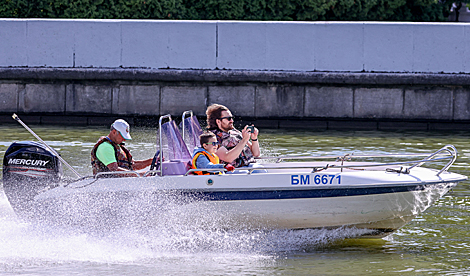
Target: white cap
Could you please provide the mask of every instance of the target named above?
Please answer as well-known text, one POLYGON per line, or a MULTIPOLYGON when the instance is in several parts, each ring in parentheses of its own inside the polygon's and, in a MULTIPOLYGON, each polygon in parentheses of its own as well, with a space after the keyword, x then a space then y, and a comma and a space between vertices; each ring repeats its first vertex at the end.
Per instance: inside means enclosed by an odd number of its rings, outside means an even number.
POLYGON ((121 135, 125 140, 130 140, 132 139, 129 132, 129 125, 126 121, 122 119, 118 119, 112 124, 112 128, 116 129, 121 135))

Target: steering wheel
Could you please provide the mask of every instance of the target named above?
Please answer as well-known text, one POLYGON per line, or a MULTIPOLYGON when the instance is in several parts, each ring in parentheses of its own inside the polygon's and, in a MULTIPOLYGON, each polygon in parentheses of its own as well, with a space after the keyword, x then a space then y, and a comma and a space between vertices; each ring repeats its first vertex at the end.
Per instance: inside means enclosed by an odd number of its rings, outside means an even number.
POLYGON ((157 151, 152 161, 150 168, 150 170, 158 170, 160 166, 160 160, 159 156, 160 154, 160 150, 157 150, 157 151))

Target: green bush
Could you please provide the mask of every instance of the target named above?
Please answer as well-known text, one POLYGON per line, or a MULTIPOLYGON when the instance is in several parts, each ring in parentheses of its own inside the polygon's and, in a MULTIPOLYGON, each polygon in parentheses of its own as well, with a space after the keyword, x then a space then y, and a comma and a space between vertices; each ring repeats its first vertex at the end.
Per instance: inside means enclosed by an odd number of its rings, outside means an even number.
POLYGON ((175 19, 198 20, 236 20, 313 21, 321 20, 350 21, 446 21, 452 1, 424 0, 287 0, 0 0, 0 17, 5 18, 77 18, 100 19, 175 19))

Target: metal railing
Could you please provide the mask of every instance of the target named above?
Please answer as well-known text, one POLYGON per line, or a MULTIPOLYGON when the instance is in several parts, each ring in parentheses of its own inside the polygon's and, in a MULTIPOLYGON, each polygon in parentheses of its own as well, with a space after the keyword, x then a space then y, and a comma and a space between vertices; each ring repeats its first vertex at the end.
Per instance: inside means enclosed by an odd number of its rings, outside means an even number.
MULTIPOLYGON (((324 155, 326 156, 318 155, 308 155, 310 156, 302 155, 276 156, 258 157, 254 158, 257 160, 267 160, 276 159, 275 163, 279 163, 285 160, 290 159, 299 159, 297 160, 306 159, 335 159, 338 161, 345 160, 349 160, 353 158, 383 158, 390 157, 394 158, 401 157, 428 157, 430 154, 380 154, 376 155, 374 154, 368 155, 364 155, 346 154, 341 156, 335 155, 324 155)), ((441 151, 442 149, 438 150, 441 151)))
POLYGON ((161 151, 159 156, 160 162, 160 170, 157 170, 151 171, 161 175, 162 175, 163 155, 163 146, 162 127, 162 123, 164 119, 168 119, 170 122, 172 119, 170 114, 166 114, 168 115, 161 116, 159 120, 159 145, 160 151, 161 151))
POLYGON ((189 111, 184 111, 182 115, 182 137, 184 142, 185 140, 185 118, 186 114, 188 114, 189 113, 191 118, 193 115, 193 111, 191 110, 187 110, 189 111))
POLYGON ((138 172, 134 171, 112 171, 108 172, 100 172, 95 175, 94 178, 96 178, 96 179, 108 176, 115 176, 124 175, 122 176, 133 175, 129 177, 141 177, 141 176, 138 172))
MULTIPOLYGON (((333 164, 327 164, 324 166, 315 166, 311 165, 303 166, 274 166, 264 165, 261 167, 249 167, 235 168, 236 171, 245 171, 249 174, 257 170, 271 170, 300 169, 311 169, 312 173, 317 172, 331 168, 337 168, 341 169, 346 168, 356 169, 360 168, 381 167, 401 165, 414 164, 408 168, 402 168, 396 172, 409 173, 412 168, 421 166, 423 164, 429 162, 436 162, 450 159, 448 163, 436 174, 437 176, 448 169, 455 161, 458 154, 456 148, 452 145, 447 145, 431 154, 396 154, 374 155, 353 155, 347 154, 343 156, 294 156, 272 157, 268 157, 256 158, 264 160, 273 159, 277 159, 276 163, 281 162, 278 160, 293 159, 334 159, 337 161, 351 160, 353 158, 373 158, 406 157, 426 157, 419 160, 397 162, 383 163, 357 164, 345 165, 342 161, 341 165, 333 164), (448 156, 436 157, 442 155, 446 155, 448 156)), ((192 172, 201 171, 227 171, 224 169, 190 169, 184 176, 188 175, 192 172)))

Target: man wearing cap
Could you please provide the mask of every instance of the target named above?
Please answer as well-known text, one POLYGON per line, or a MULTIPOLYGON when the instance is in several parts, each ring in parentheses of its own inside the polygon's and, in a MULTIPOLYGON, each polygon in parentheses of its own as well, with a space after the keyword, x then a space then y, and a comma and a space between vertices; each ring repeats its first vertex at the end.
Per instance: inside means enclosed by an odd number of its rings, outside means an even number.
POLYGON ((91 152, 91 161, 94 175, 100 172, 121 171, 132 171, 139 170, 151 165, 152 159, 142 160, 139 161, 133 160, 132 156, 128 149, 124 146, 123 141, 132 139, 129 133, 129 125, 124 119, 117 119, 111 126, 109 135, 101 137, 97 142, 91 152))

